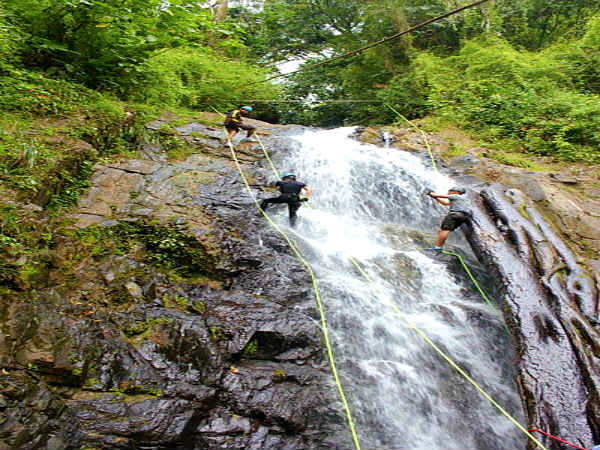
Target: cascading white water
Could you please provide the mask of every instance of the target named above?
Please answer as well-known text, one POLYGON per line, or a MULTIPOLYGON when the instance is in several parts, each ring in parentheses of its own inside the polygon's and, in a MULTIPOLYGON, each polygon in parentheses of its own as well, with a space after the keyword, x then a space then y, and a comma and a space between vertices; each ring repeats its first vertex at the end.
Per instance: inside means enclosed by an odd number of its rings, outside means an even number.
MULTIPOLYGON (((507 337, 502 326, 502 316, 473 295, 471 286, 461 286, 443 262, 414 245, 415 229, 431 235, 431 245, 444 212, 425 195, 427 188, 444 191, 454 183, 449 178, 426 167, 419 158, 407 152, 361 144, 348 137, 354 129, 343 128, 327 131, 309 131, 293 138, 293 144, 281 162, 281 169, 295 174, 315 190, 309 207, 301 207, 299 224, 292 234, 306 250, 322 291, 333 338, 335 355, 352 408, 363 450, 460 450, 485 450, 525 448, 524 439, 515 427, 443 360, 393 312, 389 302, 394 302, 435 342, 446 351, 496 400, 522 421, 522 412, 506 356, 507 337), (351 257, 357 260, 381 288, 383 295, 365 281, 349 261, 351 257)), ((286 215, 274 212, 278 222, 287 227, 286 215)), ((450 241, 458 242, 455 232, 450 241)))

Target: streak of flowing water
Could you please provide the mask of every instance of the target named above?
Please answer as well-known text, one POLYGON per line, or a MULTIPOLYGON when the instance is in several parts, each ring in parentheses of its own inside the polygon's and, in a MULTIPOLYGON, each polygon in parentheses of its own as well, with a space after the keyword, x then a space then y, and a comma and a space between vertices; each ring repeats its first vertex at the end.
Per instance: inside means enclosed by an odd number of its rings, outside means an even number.
MULTIPOLYGON (((315 190, 309 207, 301 207, 299 224, 293 235, 305 249, 318 277, 331 329, 336 359, 354 413, 362 449, 413 450, 485 450, 525 448, 524 439, 514 426, 443 360, 393 312, 389 303, 394 302, 435 342, 448 353, 496 400, 522 422, 522 412, 506 354, 508 344, 500 313, 487 307, 468 285, 461 285, 440 259, 423 251, 417 244, 422 229, 430 247, 443 213, 424 193, 429 188, 443 192, 454 183, 449 178, 430 169, 416 156, 399 150, 362 144, 348 137, 354 129, 342 128, 328 131, 309 131, 295 137, 280 166, 281 170, 294 172, 315 190), (376 282, 383 295, 366 282, 351 264, 349 257, 355 258, 376 282)), ((285 215, 274 213, 281 225, 287 226, 285 215)))

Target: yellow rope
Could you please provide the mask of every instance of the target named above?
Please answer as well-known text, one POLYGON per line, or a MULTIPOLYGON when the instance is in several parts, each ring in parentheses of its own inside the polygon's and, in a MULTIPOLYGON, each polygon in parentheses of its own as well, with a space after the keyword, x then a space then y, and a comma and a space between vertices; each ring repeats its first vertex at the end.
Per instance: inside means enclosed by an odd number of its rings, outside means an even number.
POLYGON ((492 309, 495 309, 494 305, 482 289, 472 274, 472 273, 465 262, 461 255, 454 252, 443 250, 442 253, 454 256, 458 258, 462 266, 470 279, 482 297, 492 309))
POLYGON ((257 133, 255 133, 257 139, 261 147, 263 152, 269 163, 275 175, 279 180, 280 176, 280 175, 276 167, 273 162, 264 146, 257 133))
POLYGON ((231 140, 227 139, 233 159, 245 186, 258 209, 267 220, 272 227, 285 239, 300 262, 305 266, 311 277, 318 309, 320 316, 321 327, 330 364, 331 369, 342 403, 344 407, 353 442, 357 450, 360 450, 360 445, 357 434, 350 407, 347 401, 335 363, 332 346, 330 341, 328 327, 320 292, 313 269, 292 240, 287 235, 261 208, 259 203, 253 193, 245 175, 244 175, 231 140))
POLYGON ((433 167, 437 172, 438 170, 436 164, 426 133, 425 133, 411 121, 409 120, 390 105, 386 103, 386 106, 403 119, 419 132, 420 132, 424 139, 427 150, 430 156, 433 167))
MULTIPOLYGON (((542 449, 547 450, 536 438, 505 410, 496 402, 462 369, 445 353, 422 332, 398 307, 395 303, 390 302, 392 307, 398 316, 406 322, 410 328, 418 334, 422 338, 444 359, 461 375, 471 384, 494 406, 506 417, 533 441, 536 445, 542 449)), ((382 294, 383 294, 379 287, 372 279, 362 268, 354 258, 350 258, 350 260, 365 278, 370 283, 382 294)))

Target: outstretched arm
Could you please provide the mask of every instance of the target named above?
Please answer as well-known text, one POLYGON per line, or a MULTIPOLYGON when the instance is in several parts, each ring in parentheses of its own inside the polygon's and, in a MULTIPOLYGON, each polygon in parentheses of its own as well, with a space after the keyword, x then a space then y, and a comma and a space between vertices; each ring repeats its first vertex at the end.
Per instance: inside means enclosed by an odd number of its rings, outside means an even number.
POLYGON ((432 192, 431 191, 428 195, 438 202, 440 204, 446 206, 450 206, 450 202, 447 195, 439 194, 432 192))

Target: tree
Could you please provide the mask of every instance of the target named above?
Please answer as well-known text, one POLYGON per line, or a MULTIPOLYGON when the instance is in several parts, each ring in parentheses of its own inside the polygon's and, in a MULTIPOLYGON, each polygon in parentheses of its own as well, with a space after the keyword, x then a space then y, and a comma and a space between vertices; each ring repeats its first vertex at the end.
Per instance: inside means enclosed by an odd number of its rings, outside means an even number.
POLYGON ((215 15, 214 22, 217 23, 224 21, 227 17, 228 11, 228 1, 226 0, 219 0, 217 4, 217 7, 215 15))
MULTIPOLYGON (((6 0, 2 3, 11 15, 11 20, 24 31, 25 37, 22 49, 23 62, 28 66, 42 69, 50 73, 83 82, 93 88, 110 89, 123 94, 143 76, 146 62, 158 51, 184 46, 201 46, 206 44, 207 36, 216 28, 209 10, 199 5, 182 0, 172 0, 167 3, 161 0, 6 0)), ((228 39, 236 39, 235 32, 227 30, 227 24, 219 24, 219 29, 228 33, 228 39)))

